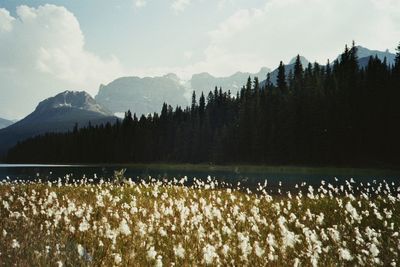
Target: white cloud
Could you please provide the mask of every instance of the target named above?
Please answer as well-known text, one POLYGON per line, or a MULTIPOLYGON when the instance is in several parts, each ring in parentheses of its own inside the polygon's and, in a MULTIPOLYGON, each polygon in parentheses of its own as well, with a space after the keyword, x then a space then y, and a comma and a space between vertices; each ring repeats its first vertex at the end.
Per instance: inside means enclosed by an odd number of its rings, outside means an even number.
POLYGON ((171 4, 171 8, 176 12, 181 12, 185 10, 187 6, 191 3, 191 0, 173 0, 171 4))
POLYGON ((7 10, 0 9, 0 69, 0 78, 1 82, 0 89, 1 94, 0 101, 0 116, 14 117, 20 117, 32 111, 39 101, 66 89, 79 90, 85 90, 93 95, 97 93, 99 84, 107 82, 124 73, 122 66, 116 58, 112 56, 107 59, 103 59, 85 49, 85 40, 78 21, 74 15, 63 7, 51 5, 44 5, 37 8, 32 8, 25 6, 19 6, 16 11, 16 18, 11 17, 7 10))
POLYGON ((3 32, 8 32, 12 30, 12 24, 15 19, 11 16, 10 15, 9 11, 3 8, 0 8, 0 33, 3 32))
POLYGON ((230 5, 234 3, 234 0, 218 0, 218 9, 222 9, 225 8, 229 3, 230 5))
POLYGON ((190 60, 191 59, 193 55, 193 51, 191 51, 187 50, 189 51, 184 51, 183 55, 185 59, 190 60))
POLYGON ((147 5, 147 0, 137 0, 135 1, 135 5, 138 9, 139 8, 143 7, 147 5))
POLYGON ((400 29, 400 11, 400 0, 338 0, 334 1, 326 0, 268 0, 262 7, 255 9, 240 9, 219 24, 217 28, 209 32, 209 44, 204 52, 204 59, 183 69, 181 73, 186 74, 207 71, 215 75, 229 75, 239 70, 246 71, 258 71, 261 66, 276 67, 281 59, 286 62, 299 53, 305 56, 310 60, 325 63, 328 58, 333 59, 340 53, 346 43, 351 44, 352 40, 361 45, 374 49, 384 50, 388 48, 392 50, 399 43, 400 29))

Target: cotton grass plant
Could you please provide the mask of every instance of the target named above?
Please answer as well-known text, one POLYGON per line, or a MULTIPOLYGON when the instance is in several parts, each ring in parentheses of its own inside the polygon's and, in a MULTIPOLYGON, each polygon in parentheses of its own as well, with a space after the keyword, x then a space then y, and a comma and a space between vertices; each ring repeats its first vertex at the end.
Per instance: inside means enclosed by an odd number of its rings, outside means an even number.
POLYGON ((188 187, 186 178, 163 181, 152 179, 135 182, 127 180, 123 183, 105 182, 91 183, 86 179, 79 181, 69 181, 69 176, 54 182, 14 182, 7 180, 0 183, 0 264, 4 266, 339 266, 395 266, 399 265, 400 240, 399 236, 400 210, 400 188, 397 184, 375 181, 370 184, 357 183, 353 180, 346 181, 343 185, 335 185, 322 181, 320 186, 315 188, 304 183, 295 186, 291 192, 282 192, 281 187, 276 195, 268 195, 266 183, 253 192, 238 186, 222 186, 215 180, 209 177, 206 182, 196 180, 188 187))

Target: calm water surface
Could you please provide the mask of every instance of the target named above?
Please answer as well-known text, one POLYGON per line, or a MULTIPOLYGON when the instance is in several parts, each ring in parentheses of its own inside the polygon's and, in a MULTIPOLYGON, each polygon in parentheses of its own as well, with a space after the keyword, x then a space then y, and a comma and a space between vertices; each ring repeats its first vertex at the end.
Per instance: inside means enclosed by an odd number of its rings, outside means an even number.
POLYGON ((53 181, 68 175, 73 179, 79 180, 84 176, 91 179, 95 182, 101 178, 108 179, 112 178, 115 170, 126 168, 125 176, 133 180, 148 179, 149 176, 159 179, 168 179, 179 178, 187 176, 190 184, 194 177, 198 179, 205 180, 209 176, 218 180, 235 185, 239 182, 245 187, 254 188, 260 183, 263 184, 267 179, 269 189, 277 188, 281 181, 283 191, 284 189, 292 189, 297 184, 304 182, 308 185, 319 186, 322 180, 335 184, 344 184, 346 179, 354 178, 355 182, 372 183, 375 181, 379 182, 385 179, 387 182, 397 182, 399 176, 386 176, 374 177, 366 175, 353 175, 349 176, 335 175, 335 173, 317 174, 292 173, 256 172, 248 171, 244 172, 234 171, 222 171, 218 170, 214 171, 206 170, 202 171, 196 170, 170 170, 155 168, 124 166, 104 166, 82 165, 54 165, 0 164, 0 181, 8 178, 11 180, 34 180, 39 178, 43 181, 53 181))

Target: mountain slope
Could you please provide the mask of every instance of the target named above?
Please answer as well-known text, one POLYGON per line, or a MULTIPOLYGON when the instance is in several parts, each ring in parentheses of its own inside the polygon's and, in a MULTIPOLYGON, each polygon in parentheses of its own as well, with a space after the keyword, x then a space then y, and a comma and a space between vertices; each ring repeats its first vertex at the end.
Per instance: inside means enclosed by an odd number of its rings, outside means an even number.
POLYGON ((73 129, 76 122, 80 126, 86 126, 89 122, 93 125, 109 122, 113 122, 117 119, 106 109, 95 102, 93 98, 85 92, 80 92, 66 91, 40 102, 35 111, 23 119, 5 128, 0 130, 0 155, 5 153, 7 150, 18 142, 31 137, 48 132, 64 132, 73 129))
POLYGON ((106 85, 101 85, 98 93, 95 98, 97 102, 106 107, 114 113, 125 112, 128 110, 138 115, 156 112, 160 113, 163 102, 166 102, 173 106, 180 105, 185 106, 189 103, 185 97, 186 89, 181 83, 178 77, 174 74, 168 74, 161 77, 147 77, 143 78, 135 77, 125 77, 119 78, 106 85))
POLYGON ((214 87, 222 87, 222 89, 226 91, 229 90, 234 94, 241 89, 241 88, 246 82, 249 76, 253 77, 257 77, 261 80, 264 80, 267 74, 271 70, 263 66, 258 73, 238 72, 230 76, 226 77, 215 77, 208 73, 194 74, 189 82, 190 86, 190 89, 199 92, 203 91, 206 93, 209 91, 214 89, 214 87))
POLYGON ((382 62, 386 58, 387 65, 392 66, 390 65, 394 65, 396 55, 392 53, 391 53, 387 50, 385 51, 371 50, 367 48, 361 46, 357 46, 357 53, 359 60, 359 64, 362 68, 368 64, 369 57, 373 56, 373 57, 377 56, 382 62))
POLYGON ((12 121, 1 118, 0 119, 0 129, 7 127, 12 124, 14 123, 12 121))

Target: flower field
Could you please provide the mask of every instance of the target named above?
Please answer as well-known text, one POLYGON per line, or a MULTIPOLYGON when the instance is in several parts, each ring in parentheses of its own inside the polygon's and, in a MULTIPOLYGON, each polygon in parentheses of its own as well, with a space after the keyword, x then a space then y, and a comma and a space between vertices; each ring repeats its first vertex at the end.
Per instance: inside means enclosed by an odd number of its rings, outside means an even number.
POLYGON ((400 213, 400 188, 398 184, 375 181, 367 184, 357 183, 351 179, 340 185, 333 185, 322 181, 319 187, 311 187, 304 183, 298 185, 290 192, 281 189, 280 194, 268 195, 266 183, 253 192, 234 186, 221 185, 210 177, 207 182, 197 180, 189 187, 184 179, 171 181, 159 181, 152 179, 146 181, 117 183, 105 182, 91 183, 86 180, 69 182, 18 182, 4 181, 0 183, 0 265, 5 266, 339 266, 396 266, 400 264, 400 240, 399 235, 400 213))

